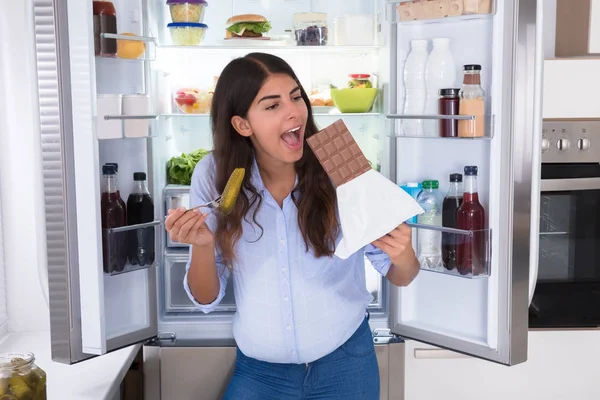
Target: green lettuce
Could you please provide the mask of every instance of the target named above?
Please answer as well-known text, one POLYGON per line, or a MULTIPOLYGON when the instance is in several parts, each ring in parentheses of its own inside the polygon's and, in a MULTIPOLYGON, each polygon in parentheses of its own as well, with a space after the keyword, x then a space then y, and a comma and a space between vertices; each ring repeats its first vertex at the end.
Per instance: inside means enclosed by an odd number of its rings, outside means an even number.
POLYGON ((244 29, 257 33, 267 33, 272 27, 269 21, 264 22, 243 22, 237 23, 227 28, 227 30, 233 33, 238 34, 244 29))
POLYGON ((172 157, 167 164, 167 179, 169 184, 191 185, 191 180, 194 169, 196 165, 202 158, 210 153, 210 151, 203 149, 199 149, 186 154, 184 153, 179 156, 172 157))

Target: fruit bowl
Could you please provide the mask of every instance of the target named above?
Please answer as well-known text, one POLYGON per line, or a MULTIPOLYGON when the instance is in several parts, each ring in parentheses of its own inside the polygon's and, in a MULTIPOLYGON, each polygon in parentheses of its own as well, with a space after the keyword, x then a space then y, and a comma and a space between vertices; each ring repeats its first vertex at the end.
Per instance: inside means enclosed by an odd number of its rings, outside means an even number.
POLYGON ((182 113, 189 114, 206 114, 210 113, 211 104, 212 102, 213 92, 194 88, 181 88, 173 96, 175 104, 182 113))
POLYGON ((331 89, 331 96, 335 105, 341 113, 365 113, 371 110, 378 92, 378 88, 346 88, 342 89, 331 89))

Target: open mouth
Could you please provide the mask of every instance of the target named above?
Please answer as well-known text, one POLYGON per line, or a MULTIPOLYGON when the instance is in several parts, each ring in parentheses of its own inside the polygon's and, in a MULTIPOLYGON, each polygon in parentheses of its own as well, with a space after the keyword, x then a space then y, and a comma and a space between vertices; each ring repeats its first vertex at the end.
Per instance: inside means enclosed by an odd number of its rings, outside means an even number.
POLYGON ((287 131, 282 134, 281 138, 289 147, 293 149, 299 149, 302 145, 302 137, 301 126, 298 126, 287 131))

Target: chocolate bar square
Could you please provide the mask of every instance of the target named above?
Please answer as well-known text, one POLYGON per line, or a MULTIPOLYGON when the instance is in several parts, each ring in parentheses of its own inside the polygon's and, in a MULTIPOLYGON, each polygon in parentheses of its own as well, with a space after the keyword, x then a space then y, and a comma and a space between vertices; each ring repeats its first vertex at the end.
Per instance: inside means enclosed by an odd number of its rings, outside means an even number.
POLYGON ((358 145, 350 133, 344 122, 341 119, 307 139, 308 143, 324 169, 331 179, 336 187, 345 183, 370 170, 371 166, 358 145))

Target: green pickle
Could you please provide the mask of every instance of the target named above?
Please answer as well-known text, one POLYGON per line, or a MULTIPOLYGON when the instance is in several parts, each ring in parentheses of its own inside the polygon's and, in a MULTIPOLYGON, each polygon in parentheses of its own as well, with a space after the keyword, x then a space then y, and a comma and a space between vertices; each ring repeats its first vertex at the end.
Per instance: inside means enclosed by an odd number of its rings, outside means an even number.
POLYGON ((10 358, 4 357, 0 357, 0 400, 46 400, 46 373, 34 364, 34 358, 33 354, 27 354, 22 357, 16 357, 10 358))

